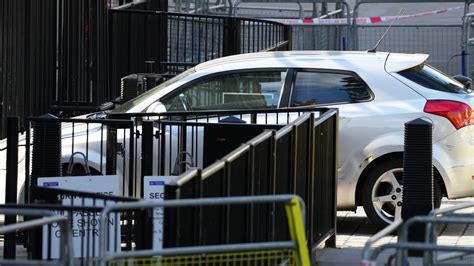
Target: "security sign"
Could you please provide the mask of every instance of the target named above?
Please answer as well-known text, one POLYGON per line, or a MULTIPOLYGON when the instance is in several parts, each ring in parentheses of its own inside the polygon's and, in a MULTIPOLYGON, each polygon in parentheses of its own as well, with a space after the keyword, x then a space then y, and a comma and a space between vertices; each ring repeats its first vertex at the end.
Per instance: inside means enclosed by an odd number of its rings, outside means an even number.
MULTIPOLYGON (((176 176, 144 176, 144 199, 160 202, 165 200, 165 186, 169 179, 170 180, 176 176)), ((164 212, 163 208, 154 208, 153 213, 153 250, 158 250, 162 249, 163 243, 163 230, 164 212)))
MULTIPOLYGON (((71 220, 74 252, 74 257, 94 256, 99 256, 99 247, 100 221, 101 213, 89 211, 73 211, 71 220)), ((115 175, 107 176, 86 176, 58 177, 38 178, 38 185, 43 187, 63 189, 95 193, 105 195, 119 195, 119 178, 115 175)), ((50 254, 52 259, 59 258, 60 242, 61 232, 58 224, 52 224, 48 237, 48 226, 43 226, 43 259, 47 259, 50 254), (48 250, 48 241, 51 240, 51 250, 48 250)), ((107 204, 102 200, 96 200, 94 203, 92 199, 83 199, 80 197, 73 197, 60 195, 62 204, 66 206, 105 206, 113 203, 107 202, 107 204)), ((114 243, 113 239, 120 239, 120 218, 112 216, 108 221, 109 229, 109 243, 114 243)), ((117 243, 116 250, 120 250, 120 241, 114 241, 117 243)), ((67 213, 57 213, 62 215, 67 213)))

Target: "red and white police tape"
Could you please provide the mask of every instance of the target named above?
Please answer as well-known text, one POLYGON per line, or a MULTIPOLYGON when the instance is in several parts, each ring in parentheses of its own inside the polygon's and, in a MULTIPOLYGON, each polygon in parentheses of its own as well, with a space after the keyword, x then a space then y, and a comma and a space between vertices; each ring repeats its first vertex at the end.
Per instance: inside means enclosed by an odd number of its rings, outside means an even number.
MULTIPOLYGON (((383 22, 395 20, 412 18, 421 17, 440 14, 445 13, 464 8, 464 6, 459 6, 457 7, 445 8, 436 10, 407 15, 391 16, 380 16, 360 18, 356 18, 356 24, 359 25, 373 24, 383 22)), ((308 18, 306 19, 271 19, 269 20, 291 25, 309 25, 313 24, 326 25, 334 25, 349 24, 353 21, 348 21, 347 18, 330 19, 308 18)))

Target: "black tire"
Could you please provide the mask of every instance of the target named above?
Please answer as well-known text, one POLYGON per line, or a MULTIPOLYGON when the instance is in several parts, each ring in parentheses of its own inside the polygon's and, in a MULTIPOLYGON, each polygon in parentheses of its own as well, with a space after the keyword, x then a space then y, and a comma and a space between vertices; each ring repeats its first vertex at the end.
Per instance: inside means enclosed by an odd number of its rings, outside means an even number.
MULTIPOLYGON (((381 207, 376 208, 372 196, 383 196, 396 193, 393 186, 387 182, 383 181, 385 179, 381 176, 387 173, 392 173, 396 178, 400 185, 402 185, 403 166, 403 162, 402 158, 395 158, 381 162, 374 166, 366 176, 362 187, 361 196, 363 206, 367 216, 376 227, 380 229, 384 228, 393 221, 393 215, 395 212, 395 205, 399 200, 401 203, 401 198, 397 192, 396 199, 392 202, 381 203, 381 207), (374 186, 378 186, 375 189, 374 186)), ((435 208, 439 208, 443 196, 441 190, 439 181, 435 177, 434 192, 434 202, 435 208)))

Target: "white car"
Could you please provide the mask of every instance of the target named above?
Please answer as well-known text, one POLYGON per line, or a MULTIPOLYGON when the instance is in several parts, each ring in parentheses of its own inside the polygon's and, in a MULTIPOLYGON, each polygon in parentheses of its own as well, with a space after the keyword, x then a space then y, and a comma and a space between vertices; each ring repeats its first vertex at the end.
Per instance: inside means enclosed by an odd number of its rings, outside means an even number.
POLYGON ((433 159, 435 178, 435 200, 438 207, 443 195, 449 198, 460 198, 474 195, 474 116, 471 111, 474 106, 474 96, 469 94, 463 85, 425 63, 429 55, 419 54, 403 54, 380 52, 348 52, 295 51, 291 52, 267 52, 232 56, 206 62, 195 67, 118 107, 114 112, 147 112, 277 108, 312 106, 338 108, 340 116, 339 129, 339 151, 337 204, 339 210, 353 210, 362 204, 368 216, 377 226, 382 227, 401 216, 401 197, 402 159, 404 147, 404 123, 422 117, 433 121, 433 159))

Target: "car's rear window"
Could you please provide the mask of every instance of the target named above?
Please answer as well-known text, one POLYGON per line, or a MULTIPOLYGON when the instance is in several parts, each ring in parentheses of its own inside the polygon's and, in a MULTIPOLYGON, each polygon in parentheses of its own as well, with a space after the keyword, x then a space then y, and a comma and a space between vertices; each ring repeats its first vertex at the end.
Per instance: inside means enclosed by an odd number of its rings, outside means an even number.
POLYGON ((465 90, 463 85, 442 72, 426 64, 423 64, 397 73, 402 76, 418 84, 427 88, 439 91, 461 94, 467 94, 466 90, 465 90))

